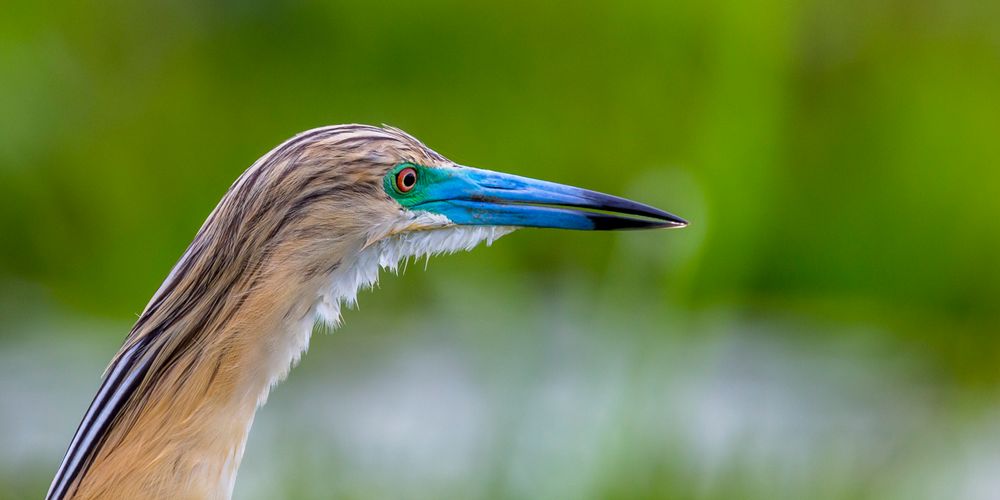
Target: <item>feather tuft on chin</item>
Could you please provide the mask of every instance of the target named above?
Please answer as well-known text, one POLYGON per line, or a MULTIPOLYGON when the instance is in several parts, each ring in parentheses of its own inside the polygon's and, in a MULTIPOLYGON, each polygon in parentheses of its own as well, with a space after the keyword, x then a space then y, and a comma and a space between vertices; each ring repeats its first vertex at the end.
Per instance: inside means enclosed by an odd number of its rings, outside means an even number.
POLYGON ((342 303, 352 308, 357 306, 357 294, 360 290, 372 288, 378 281, 380 269, 384 269, 397 274, 409 259, 429 258, 433 256, 471 250, 484 241, 488 246, 501 237, 514 231, 515 227, 499 226, 459 226, 440 224, 444 227, 394 233, 367 246, 357 254, 353 261, 344 263, 330 275, 329 285, 320 291, 315 310, 316 320, 332 328, 340 325, 342 303))

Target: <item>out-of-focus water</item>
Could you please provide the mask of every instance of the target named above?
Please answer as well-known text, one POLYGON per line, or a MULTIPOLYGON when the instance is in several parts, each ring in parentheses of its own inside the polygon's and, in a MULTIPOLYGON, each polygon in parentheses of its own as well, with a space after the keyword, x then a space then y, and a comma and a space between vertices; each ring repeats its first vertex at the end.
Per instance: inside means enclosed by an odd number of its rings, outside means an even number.
MULTIPOLYGON (((309 354, 257 415, 237 484, 236 498, 604 498, 618 496, 650 498, 995 498, 1000 488, 1000 435, 997 399, 944 385, 921 359, 860 325, 823 323, 797 316, 758 318, 727 308, 686 314, 640 298, 631 299, 633 313, 601 311, 578 287, 561 284, 547 294, 525 294, 516 287, 462 288, 448 292, 462 301, 441 300, 416 318, 389 318, 362 310, 347 312, 345 328, 331 334, 315 333, 309 354)), ((94 343, 94 329, 125 331, 129 325, 100 323, 80 318, 42 316, 0 350, 0 442, 0 465, 11 496, 40 496, 94 390, 116 342, 94 343)))

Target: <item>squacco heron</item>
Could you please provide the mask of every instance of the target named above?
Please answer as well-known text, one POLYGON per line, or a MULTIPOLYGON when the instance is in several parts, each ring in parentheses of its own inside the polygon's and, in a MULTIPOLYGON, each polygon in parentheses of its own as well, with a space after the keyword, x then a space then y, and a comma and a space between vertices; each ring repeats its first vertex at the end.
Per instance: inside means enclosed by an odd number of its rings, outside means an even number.
POLYGON ((398 128, 344 124, 303 132, 267 153, 242 174, 229 189, 143 311, 107 369, 97 393, 76 432, 47 494, 48 499, 230 498, 255 411, 266 401, 270 388, 283 379, 307 348, 314 322, 339 323, 341 305, 354 303, 358 291, 375 283, 380 269, 394 270, 403 259, 470 249, 523 227, 599 230, 683 227, 683 219, 641 203, 575 187, 456 165, 398 128))

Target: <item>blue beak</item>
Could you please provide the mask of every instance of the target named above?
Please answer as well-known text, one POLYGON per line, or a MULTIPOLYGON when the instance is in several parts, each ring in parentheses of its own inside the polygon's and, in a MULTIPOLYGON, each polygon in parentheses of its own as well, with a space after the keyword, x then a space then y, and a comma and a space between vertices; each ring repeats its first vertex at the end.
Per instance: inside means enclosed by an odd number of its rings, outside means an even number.
POLYGON ((683 227, 688 224, 684 219, 651 206, 619 197, 571 186, 469 167, 455 168, 434 168, 424 176, 421 194, 404 203, 412 210, 422 210, 444 215, 456 224, 553 228, 581 230, 610 230, 683 227))

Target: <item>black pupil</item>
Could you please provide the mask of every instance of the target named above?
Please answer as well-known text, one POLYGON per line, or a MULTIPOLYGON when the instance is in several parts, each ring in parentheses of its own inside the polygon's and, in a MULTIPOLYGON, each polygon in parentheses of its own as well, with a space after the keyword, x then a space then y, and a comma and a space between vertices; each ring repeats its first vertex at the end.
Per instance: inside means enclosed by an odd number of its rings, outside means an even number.
POLYGON ((404 175, 402 181, 403 186, 408 188, 413 186, 415 183, 415 174, 411 171, 407 171, 404 175))

